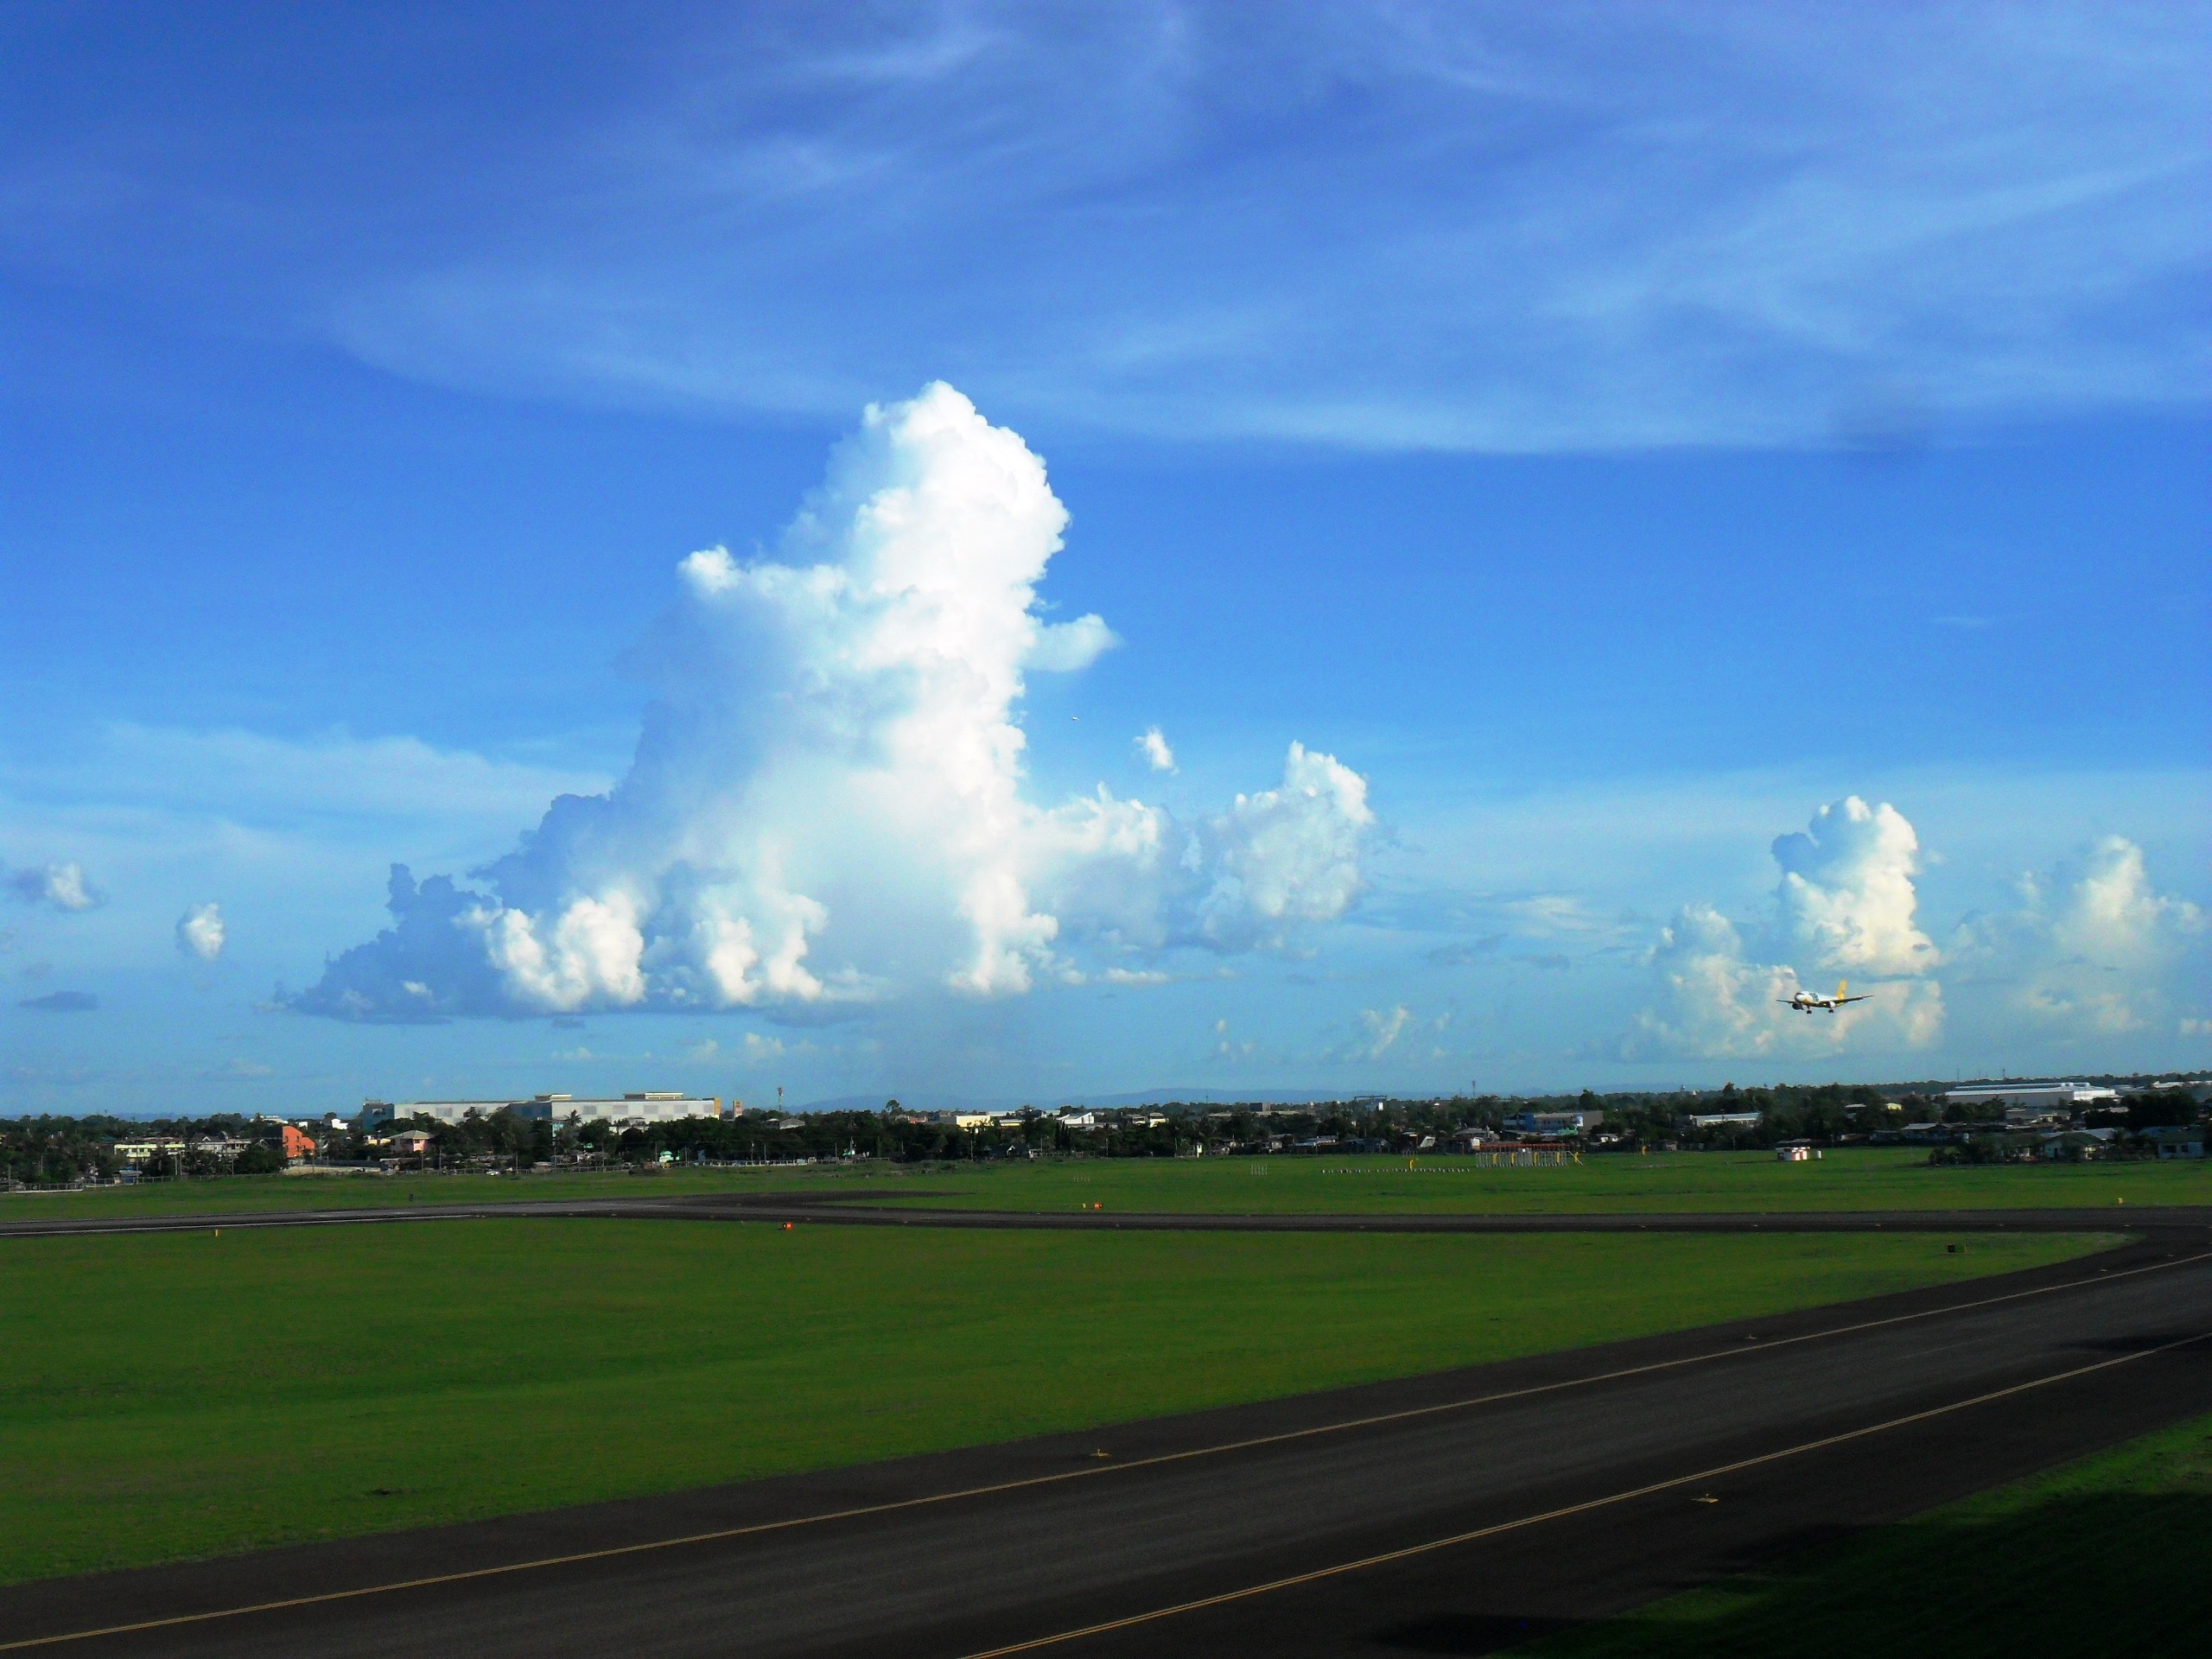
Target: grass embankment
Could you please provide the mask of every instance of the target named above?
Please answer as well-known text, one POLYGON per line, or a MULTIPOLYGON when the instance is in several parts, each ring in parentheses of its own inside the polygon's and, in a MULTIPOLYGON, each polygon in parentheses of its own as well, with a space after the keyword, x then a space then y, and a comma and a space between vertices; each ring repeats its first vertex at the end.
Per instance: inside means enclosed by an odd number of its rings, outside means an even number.
POLYGON ((70 1193, 0 1197, 0 1219, 222 1213, 422 1204, 429 1205, 779 1191, 823 1196, 879 1195, 917 1206, 1046 1211, 1101 1203, 1108 1211, 1179 1213, 1678 1213, 2190 1205, 2212 1204, 2212 1166, 2177 1162, 1930 1167, 1918 1148, 1841 1148, 1813 1163, 1781 1164, 1770 1154, 1587 1154, 1580 1165, 1538 1168, 1483 1168, 1464 1157, 1352 1157, 1297 1155, 1178 1160, 1073 1159, 931 1166, 873 1164, 522 1176, 282 1177, 237 1178, 70 1193))
POLYGON ((1757 1659, 1783 1654, 1796 1659, 2015 1659, 2018 1655, 2176 1655, 2203 1651, 2212 1595, 2212 1417, 2203 1418, 1777 1567, 1669 1599, 1622 1618, 1559 1635, 1516 1650, 1522 1659, 1757 1659))
POLYGON ((2098 1246, 2094 1235, 1971 1239, 1954 1255, 1942 1236, 1563 1236, 1535 1237, 1006 1233, 518 1219, 436 1226, 0 1241, 0 1581, 134 1564, 661 1491, 1109 1423, 1756 1315, 2042 1263, 2098 1246))
POLYGON ((940 1184, 880 1189, 918 1205, 1029 1211, 1073 1210, 1096 1202, 1110 1211, 1548 1214, 1736 1212, 2136 1206, 2212 1204, 2212 1169, 2202 1164, 2138 1161, 2037 1166, 1929 1166, 1923 1149, 1843 1148, 1808 1163, 1781 1164, 1771 1153, 1585 1155, 1581 1163, 1553 1167, 1480 1167, 1467 1157, 1294 1155, 1195 1160, 1082 1160, 980 1166, 940 1184))

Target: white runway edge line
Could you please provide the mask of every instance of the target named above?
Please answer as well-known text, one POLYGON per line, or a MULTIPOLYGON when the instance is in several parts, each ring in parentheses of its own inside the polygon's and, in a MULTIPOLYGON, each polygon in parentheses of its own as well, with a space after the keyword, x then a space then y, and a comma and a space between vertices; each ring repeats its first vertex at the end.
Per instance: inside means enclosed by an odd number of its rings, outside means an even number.
POLYGON ((972 1653, 963 1659, 997 1659, 1127 1629, 1388 1564, 1686 1486, 1706 1484, 1721 1477, 1928 1421, 2152 1357, 2204 1341, 2209 1333, 2199 1333, 2134 1353, 2101 1361, 1885 1421, 1611 1495, 1336 1565, 1141 1613, 972 1653))
MULTIPOLYGON (((1186 1450, 872 1504, 477 1568, 0 1643, 0 1652, 10 1652, 474 1581, 743 1538, 1084 1480, 1452 1413, 1898 1325, 2075 1289, 2109 1285, 2127 1278, 2212 1261, 2212 1250, 2097 1275, 1843 1326, 1540 1384, 1186 1450)), ((2001 1391, 2011 1394, 2147 1356, 2161 1348, 2001 1391)), ((1324 1571, 1318 1577, 1395 1558, 1390 1555, 1324 1571)), ((1216 1600, 1262 1592, 1302 1580, 1238 1592, 1216 1600)), ((1912 1418, 1839 1437, 1845 1440, 1919 1419, 1912 1418)), ((1034 1647, 1088 1632, 1073 1632, 1033 1642, 1034 1647)), ((1933 1415, 1980 1402, 1969 1401, 1920 1415, 1933 1415)), ((1445 1547, 1457 1539, 1415 1548, 1414 1551, 1445 1547)), ((1770 1455, 1770 1459, 1814 1448, 1810 1446, 1770 1455)), ((1524 1526, 1551 1516, 1538 1516, 1505 1525, 1524 1526)), ((1632 1492, 1579 1508, 1625 1500, 1632 1492)), ((1182 1607, 1141 1617, 1165 1617, 1182 1607)))

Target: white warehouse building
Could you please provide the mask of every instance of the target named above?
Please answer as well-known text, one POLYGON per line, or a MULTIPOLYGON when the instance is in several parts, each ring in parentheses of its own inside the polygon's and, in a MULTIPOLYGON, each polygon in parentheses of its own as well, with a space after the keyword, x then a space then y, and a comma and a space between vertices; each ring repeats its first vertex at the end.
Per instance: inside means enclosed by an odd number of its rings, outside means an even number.
POLYGON ((2111 1088, 2067 1082, 2042 1082, 2028 1084, 1980 1084, 1953 1088, 1946 1091, 1945 1102, 1961 1105, 1991 1103, 2032 1113, 2055 1112, 2069 1114, 2091 1107, 2118 1102, 2118 1091, 2111 1088))
POLYGON ((644 1123, 721 1117, 722 1111, 719 1097, 690 1097, 680 1092, 628 1093, 618 1098, 577 1097, 564 1094, 540 1095, 525 1103, 518 1103, 517 1111, 549 1116, 557 1124, 600 1122, 644 1123))

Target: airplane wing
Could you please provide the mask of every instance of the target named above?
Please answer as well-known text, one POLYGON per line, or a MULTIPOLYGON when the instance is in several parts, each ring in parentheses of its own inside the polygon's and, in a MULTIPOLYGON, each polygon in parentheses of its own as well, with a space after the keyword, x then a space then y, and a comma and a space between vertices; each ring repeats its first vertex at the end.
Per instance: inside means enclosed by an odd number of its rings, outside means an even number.
POLYGON ((1843 1004, 1871 1000, 1871 995, 1864 995, 1853 996, 1845 996, 1834 999, 1839 1007, 1843 1004))

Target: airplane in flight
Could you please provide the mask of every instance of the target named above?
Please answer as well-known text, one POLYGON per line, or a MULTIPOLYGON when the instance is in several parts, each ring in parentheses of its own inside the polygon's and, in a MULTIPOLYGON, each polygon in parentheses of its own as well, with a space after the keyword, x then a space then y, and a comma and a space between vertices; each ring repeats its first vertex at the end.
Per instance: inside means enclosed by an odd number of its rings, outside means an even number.
POLYGON ((1847 982, 1840 980, 1835 994, 1825 996, 1801 988, 1789 999, 1777 999, 1781 1005, 1789 1007, 1799 1012, 1808 1014, 1816 1009, 1834 1012, 1846 1004, 1869 1000, 1869 995, 1847 995, 1847 982))

